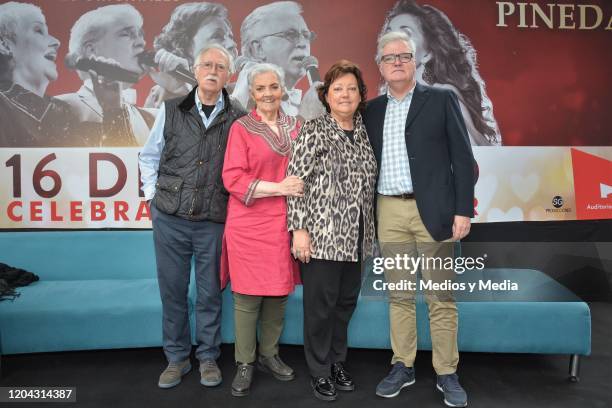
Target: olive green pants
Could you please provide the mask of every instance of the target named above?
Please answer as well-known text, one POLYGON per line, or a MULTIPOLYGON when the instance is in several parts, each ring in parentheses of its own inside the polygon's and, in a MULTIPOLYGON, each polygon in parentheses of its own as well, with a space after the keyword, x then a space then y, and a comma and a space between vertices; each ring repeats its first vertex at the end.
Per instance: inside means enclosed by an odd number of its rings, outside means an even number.
MULTIPOLYGON (((377 202, 378 232, 382 256, 388 258, 404 257, 421 258, 421 267, 422 283, 429 282, 440 283, 454 279, 455 273, 453 269, 446 269, 434 260, 447 260, 453 256, 453 241, 436 242, 428 232, 421 219, 414 199, 403 199, 378 195, 377 202)), ((440 290, 428 290, 426 286, 423 291, 428 308, 432 346, 432 363, 437 375, 451 374, 456 371, 459 359, 457 342, 458 314, 452 291, 440 290)), ((408 367, 412 367, 416 356, 417 348, 417 334, 415 292, 408 290, 388 290, 391 344, 393 352, 392 364, 401 361, 408 367)), ((418 285, 417 274, 402 262, 399 268, 394 267, 385 269, 385 281, 394 283, 410 281, 418 285)))
POLYGON ((288 296, 254 296, 241 294, 234 292, 235 344, 235 361, 241 363, 252 363, 256 360, 257 328, 259 322, 259 354, 265 357, 271 357, 278 354, 278 345, 284 322, 285 309, 288 296))

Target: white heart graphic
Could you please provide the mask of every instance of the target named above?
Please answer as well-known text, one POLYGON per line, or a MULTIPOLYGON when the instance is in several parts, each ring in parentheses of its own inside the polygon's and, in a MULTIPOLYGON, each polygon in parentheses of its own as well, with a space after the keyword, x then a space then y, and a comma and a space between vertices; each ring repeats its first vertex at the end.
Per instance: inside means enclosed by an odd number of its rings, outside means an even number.
POLYGON ((480 178, 477 183, 475 187, 475 196, 478 202, 476 210, 480 215, 484 214, 489 207, 497 189, 498 185, 498 180, 497 176, 493 174, 488 175, 480 178))
POLYGON ((524 202, 528 202, 538 190, 540 182, 540 177, 537 173, 532 173, 525 177, 519 174, 512 174, 510 178, 511 185, 512 189, 515 194, 520 200, 524 202))
POLYGON ((499 222, 520 221, 524 221, 524 215, 522 209, 518 207, 513 207, 506 212, 505 212, 498 208, 493 208, 488 211, 487 218, 487 222, 499 222))

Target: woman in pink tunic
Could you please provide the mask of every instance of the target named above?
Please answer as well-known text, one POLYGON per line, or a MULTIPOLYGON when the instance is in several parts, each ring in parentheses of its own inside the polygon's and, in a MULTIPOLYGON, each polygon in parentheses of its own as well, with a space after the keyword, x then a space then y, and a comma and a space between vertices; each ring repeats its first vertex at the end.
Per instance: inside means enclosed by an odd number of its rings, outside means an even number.
POLYGON ((260 325, 259 355, 256 362, 259 368, 272 374, 279 380, 287 381, 294 378, 294 371, 279 358, 278 343, 283 328, 285 307, 288 295, 293 291, 298 275, 297 265, 290 252, 290 235, 287 229, 285 196, 303 196, 303 182, 295 176, 285 176, 290 156, 292 140, 297 137, 299 126, 296 118, 285 115, 279 108, 284 91, 282 69, 270 64, 257 64, 249 74, 248 79, 251 96, 256 104, 255 110, 235 122, 230 129, 222 174, 224 185, 230 193, 224 239, 224 254, 222 264, 222 283, 226 284, 229 273, 234 298, 236 374, 232 384, 232 396, 243 396, 249 393, 256 358, 257 332, 258 320, 260 325))

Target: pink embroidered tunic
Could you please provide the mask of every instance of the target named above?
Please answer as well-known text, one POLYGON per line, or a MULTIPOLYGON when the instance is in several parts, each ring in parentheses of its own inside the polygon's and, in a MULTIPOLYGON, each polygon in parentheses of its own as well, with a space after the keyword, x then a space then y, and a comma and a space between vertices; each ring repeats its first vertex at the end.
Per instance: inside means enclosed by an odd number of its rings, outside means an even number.
POLYGON ((290 252, 290 234, 287 229, 286 212, 286 198, 282 196, 254 198, 253 193, 260 180, 271 182, 280 182, 285 178, 291 151, 291 141, 297 137, 299 125, 296 119, 281 112, 277 120, 279 135, 270 129, 254 111, 234 122, 229 133, 222 176, 225 187, 230 193, 224 237, 221 267, 221 282, 223 288, 230 278, 233 292, 249 295, 268 296, 283 296, 291 293, 299 278, 297 265, 290 252))

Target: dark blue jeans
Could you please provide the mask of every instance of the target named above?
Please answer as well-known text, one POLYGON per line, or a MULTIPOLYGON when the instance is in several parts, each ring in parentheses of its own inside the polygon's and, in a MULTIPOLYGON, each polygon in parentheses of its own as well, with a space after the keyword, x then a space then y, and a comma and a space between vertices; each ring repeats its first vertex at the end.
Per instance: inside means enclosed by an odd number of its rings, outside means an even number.
POLYGON ((158 279, 163 310, 163 350, 169 362, 178 362, 188 359, 191 351, 191 340, 189 320, 188 290, 191 270, 192 257, 195 261, 195 278, 197 298, 195 308, 195 336, 197 345, 196 354, 197 360, 217 359, 220 354, 221 333, 220 335, 222 300, 220 286, 219 268, 224 224, 202 221, 190 221, 163 213, 152 205, 151 209, 158 279))

